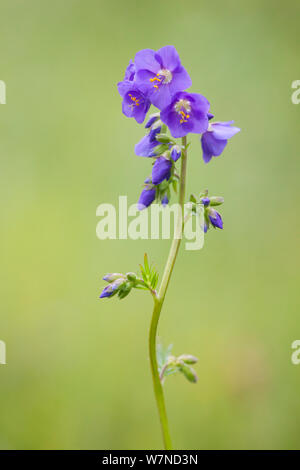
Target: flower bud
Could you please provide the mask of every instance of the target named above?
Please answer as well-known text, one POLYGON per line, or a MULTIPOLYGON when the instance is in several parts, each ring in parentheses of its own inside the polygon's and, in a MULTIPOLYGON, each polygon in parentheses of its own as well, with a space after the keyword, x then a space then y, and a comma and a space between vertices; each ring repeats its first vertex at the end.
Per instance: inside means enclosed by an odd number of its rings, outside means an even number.
POLYGON ((130 292, 132 288, 133 287, 131 282, 127 282, 121 286, 118 292, 118 295, 120 299, 122 299, 126 297, 130 292))
POLYGON ((223 222, 220 214, 215 210, 210 207, 208 209, 208 214, 209 220, 214 227, 218 228, 223 229, 223 222))
POLYGON ((158 156, 162 155, 164 152, 168 150, 168 146, 165 144, 161 144, 157 146, 156 146, 152 154, 150 155, 151 157, 158 156))
POLYGON ((208 189, 206 189, 202 191, 199 196, 200 200, 202 197, 206 197, 208 194, 208 189))
POLYGON ((161 129, 160 125, 159 127, 152 128, 149 133, 149 138, 150 142, 156 141, 156 135, 160 133, 161 129))
POLYGON ((138 279, 137 278, 136 274, 132 272, 128 272, 127 274, 126 272, 126 276, 128 280, 133 282, 136 283, 134 282, 138 279))
POLYGON ((212 206, 216 206, 220 205, 224 203, 224 198, 222 197, 210 197, 210 205, 212 206))
POLYGON ((150 128, 159 118, 159 113, 154 113, 156 114, 152 114, 149 118, 149 119, 145 125, 145 128, 150 128))
POLYGON ((124 283, 124 278, 120 278, 106 286, 102 291, 100 298, 111 297, 117 293, 119 289, 124 283))
POLYGON ((168 144, 170 141, 170 137, 168 135, 160 133, 156 135, 156 140, 162 143, 168 144))
POLYGON ((137 207, 138 207, 138 210, 142 210, 151 205, 152 203, 155 199, 156 195, 156 189, 154 188, 145 188, 142 192, 139 199, 137 207))
POLYGON ((186 378, 188 380, 193 383, 196 383, 198 380, 198 378, 194 369, 188 366, 183 363, 181 363, 180 366, 180 370, 186 378))
POLYGON ((181 154, 181 150, 179 146, 178 145, 174 145, 171 149, 171 157, 174 162, 175 162, 180 158, 181 154))
POLYGON ((161 204, 165 207, 167 204, 168 206, 169 200, 167 196, 168 195, 164 195, 162 199, 161 200, 161 204))
POLYGON ((184 354, 178 357, 178 361, 183 362, 186 364, 194 364, 198 362, 198 358, 192 355, 184 354))
POLYGON ((110 273, 106 274, 103 278, 103 280, 104 280, 110 283, 118 279, 123 277, 123 274, 119 273, 110 273))
POLYGON ((210 205, 211 200, 209 200, 211 199, 207 197, 203 197, 201 200, 202 204, 206 207, 209 205, 210 205))
POLYGON ((158 185, 159 184, 164 180, 169 180, 169 179, 171 175, 172 162, 169 160, 161 156, 161 157, 157 158, 153 166, 152 173, 152 181, 154 185, 158 185))

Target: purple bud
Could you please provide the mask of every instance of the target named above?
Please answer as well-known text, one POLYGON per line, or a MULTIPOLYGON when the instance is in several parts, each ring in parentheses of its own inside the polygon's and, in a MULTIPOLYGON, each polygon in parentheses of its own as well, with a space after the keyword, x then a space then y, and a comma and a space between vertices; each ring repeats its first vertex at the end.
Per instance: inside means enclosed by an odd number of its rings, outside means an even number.
POLYGON ((157 158, 153 166, 152 173, 152 181, 154 185, 158 185, 159 184, 164 180, 168 180, 169 179, 171 174, 172 162, 161 156, 161 157, 157 158))
POLYGON ((209 219, 212 225, 217 228, 223 229, 223 222, 220 214, 215 210, 211 208, 210 207, 209 214, 209 219))
POLYGON ((205 197, 201 199, 201 201, 206 208, 210 203, 210 198, 206 197, 205 197))
POLYGON ((151 183, 151 178, 147 177, 144 181, 145 184, 147 184, 151 183))
POLYGON ((119 289, 120 285, 124 283, 124 279, 117 279, 116 281, 106 286, 103 290, 99 298, 104 298, 113 296, 117 291, 119 289))
POLYGON ((214 116, 212 113, 208 112, 207 116, 210 121, 214 116))
POLYGON ((156 190, 155 188, 149 189, 145 188, 142 192, 139 199, 137 207, 138 207, 138 210, 142 210, 151 205, 155 198, 156 194, 156 190))
POLYGON ((158 120, 159 116, 160 115, 156 115, 151 117, 150 118, 147 122, 145 126, 145 128, 149 128, 158 120))
POLYGON ((169 201, 168 197, 166 195, 162 198, 161 202, 164 207, 167 205, 168 205, 169 201))
POLYGON ((156 136, 161 130, 161 126, 158 127, 154 129, 151 129, 150 133, 149 134, 149 138, 150 142, 154 142, 155 141, 156 143, 156 136))
POLYGON ((181 150, 179 146, 175 145, 175 147, 174 145, 171 151, 171 157, 174 162, 175 162, 180 158, 181 154, 181 150))

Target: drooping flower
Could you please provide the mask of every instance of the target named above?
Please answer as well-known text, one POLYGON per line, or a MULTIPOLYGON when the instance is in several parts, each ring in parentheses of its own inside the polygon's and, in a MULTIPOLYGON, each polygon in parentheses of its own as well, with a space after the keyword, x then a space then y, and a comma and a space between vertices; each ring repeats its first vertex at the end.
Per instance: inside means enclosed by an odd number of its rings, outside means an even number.
POLYGON ((138 52, 135 57, 136 76, 135 77, 137 85, 145 87, 148 96, 152 104, 161 109, 165 108, 171 101, 173 96, 176 92, 184 90, 190 87, 192 83, 188 74, 182 65, 178 54, 174 46, 166 46, 156 51, 149 49, 145 49, 138 52))
POLYGON ((213 156, 217 157, 222 153, 227 144, 228 139, 230 138, 241 130, 237 127, 231 126, 235 121, 229 121, 227 122, 221 122, 209 123, 207 131, 203 134, 201 138, 201 142, 203 153, 203 159, 205 163, 209 162, 213 156))
POLYGON ((123 97, 122 110, 125 116, 132 117, 139 123, 143 122, 151 104, 149 100, 143 92, 136 85, 133 81, 125 80, 118 83, 118 90, 121 96, 123 97))
POLYGON ((135 152, 137 156, 147 157, 151 157, 155 156, 154 148, 161 144, 156 140, 156 136, 159 132, 160 134, 161 127, 159 126, 156 128, 152 128, 148 134, 142 138, 140 142, 139 143, 135 145, 135 152))
POLYGON ((161 112, 161 121, 165 123, 169 128, 171 133, 174 138, 182 137, 190 133, 195 133, 200 134, 206 131, 208 127, 208 112, 210 104, 206 98, 199 94, 183 92, 177 92, 173 98, 171 103, 161 112))
POLYGON ((171 175, 172 163, 171 161, 162 156, 157 158, 153 166, 152 171, 152 182, 155 186, 156 185, 160 184, 164 179, 168 180, 169 179, 171 175))
POLYGON ((155 199, 156 195, 156 189, 152 187, 153 188, 146 187, 142 192, 139 199, 138 204, 137 206, 138 210, 142 210, 150 206, 155 199))

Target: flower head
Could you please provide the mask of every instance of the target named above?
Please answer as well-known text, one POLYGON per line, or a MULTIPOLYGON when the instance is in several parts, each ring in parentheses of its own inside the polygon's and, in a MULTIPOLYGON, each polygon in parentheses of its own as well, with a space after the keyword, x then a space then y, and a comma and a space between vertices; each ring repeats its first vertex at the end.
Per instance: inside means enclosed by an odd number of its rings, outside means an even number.
POLYGON ((156 51, 149 49, 145 49, 138 52, 135 57, 136 77, 136 82, 138 86, 143 86, 147 90, 147 94, 152 104, 161 109, 167 106, 171 101, 172 97, 176 92, 184 90, 190 87, 192 82, 188 74, 182 65, 178 54, 174 46, 166 46, 156 51))
POLYGON ((127 80, 118 83, 118 90, 121 96, 123 97, 122 110, 125 116, 132 117, 139 123, 143 122, 151 104, 146 96, 136 85, 133 81, 127 80))
POLYGON ((229 121, 227 122, 220 122, 210 123, 206 132, 202 135, 201 139, 201 143, 203 152, 203 159, 205 163, 209 162, 213 156, 219 156, 223 151, 227 144, 228 139, 230 138, 240 131, 240 129, 231 125, 235 121, 229 121))
POLYGON ((150 206, 155 199, 156 195, 156 189, 152 187, 146 187, 142 192, 139 199, 137 207, 138 207, 138 210, 142 210, 150 206))
POLYGON ((190 133, 202 133, 206 131, 208 127, 208 112, 210 105, 207 99, 203 96, 199 94, 183 92, 179 92, 174 95, 171 103, 161 112, 161 120, 168 126, 173 137, 177 138, 182 137, 190 133))
POLYGON ((155 186, 156 185, 160 184, 163 180, 167 180, 171 177, 172 162, 164 157, 162 156, 161 156, 156 159, 152 169, 152 182, 155 186))

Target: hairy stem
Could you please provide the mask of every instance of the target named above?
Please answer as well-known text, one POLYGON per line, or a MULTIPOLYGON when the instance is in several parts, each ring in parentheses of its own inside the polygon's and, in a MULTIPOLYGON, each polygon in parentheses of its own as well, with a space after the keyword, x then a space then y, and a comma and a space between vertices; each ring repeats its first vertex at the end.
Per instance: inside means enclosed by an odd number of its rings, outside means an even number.
POLYGON ((181 159, 181 173, 180 178, 179 201, 181 212, 178 217, 173 239, 163 275, 158 295, 154 300, 154 308, 151 323, 149 337, 149 351, 154 390, 156 400, 160 419, 163 437, 165 449, 167 450, 172 449, 171 441, 167 417, 163 390, 159 375, 156 351, 157 327, 166 293, 174 266, 178 252, 182 236, 184 224, 184 206, 185 196, 186 174, 187 156, 186 141, 186 137, 182 137, 182 143, 183 149, 181 159))

